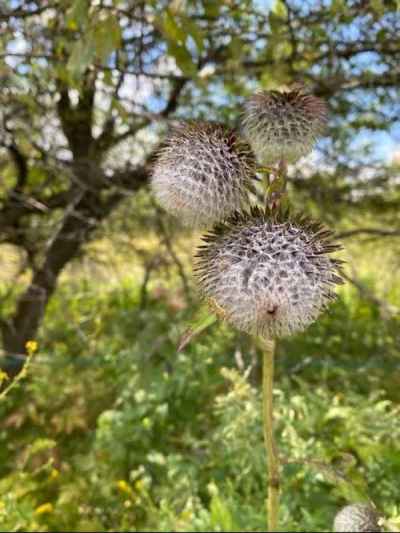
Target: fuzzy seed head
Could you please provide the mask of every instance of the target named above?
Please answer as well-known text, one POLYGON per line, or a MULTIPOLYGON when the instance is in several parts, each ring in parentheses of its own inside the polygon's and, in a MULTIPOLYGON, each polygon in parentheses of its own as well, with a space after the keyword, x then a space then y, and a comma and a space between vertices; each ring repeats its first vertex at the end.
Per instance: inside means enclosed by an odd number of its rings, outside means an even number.
POLYGON ((247 196, 247 189, 255 172, 255 160, 249 145, 239 137, 235 131, 220 124, 201 122, 179 123, 172 132, 159 154, 154 166, 151 182, 153 191, 160 205, 168 212, 178 217, 185 225, 193 227, 206 227, 224 219, 241 206, 247 196))
POLYGON ((287 214, 265 212, 253 207, 250 213, 236 213, 225 223, 218 225, 203 238, 204 243, 198 250, 195 272, 202 293, 227 321, 240 330, 268 338, 281 337, 303 330, 316 319, 321 312, 334 297, 333 286, 343 282, 338 272, 341 261, 329 257, 330 253, 341 248, 333 242, 331 233, 319 224, 300 217, 291 217, 287 214))
POLYGON ((327 119, 327 109, 324 101, 317 97, 306 93, 301 88, 285 92, 271 91, 260 91, 251 96, 245 104, 242 122, 244 134, 250 143, 253 150, 260 162, 265 165, 272 165, 281 160, 291 163, 308 154, 312 149, 318 137, 323 133, 327 119))
POLYGON ((335 532, 381 532, 382 528, 378 524, 379 517, 377 513, 370 505, 362 503, 355 503, 347 506, 340 510, 338 514, 335 516, 333 528, 335 532))

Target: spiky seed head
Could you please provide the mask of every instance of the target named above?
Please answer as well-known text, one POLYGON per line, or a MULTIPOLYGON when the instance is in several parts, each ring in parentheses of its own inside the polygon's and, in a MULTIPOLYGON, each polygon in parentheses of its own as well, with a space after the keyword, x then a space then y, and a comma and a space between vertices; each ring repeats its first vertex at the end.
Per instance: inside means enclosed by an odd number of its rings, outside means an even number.
POLYGON ((207 227, 225 218, 241 206, 247 195, 247 189, 255 172, 255 159, 249 145, 239 137, 238 133, 220 124, 204 122, 181 122, 173 129, 164 146, 159 153, 153 169, 151 182, 153 191, 159 203, 168 212, 178 217, 186 225, 194 227, 207 227))
POLYGON ((330 257, 330 253, 341 247, 333 242, 332 233, 320 224, 299 216, 292 217, 282 212, 273 213, 254 208, 249 212, 237 212, 227 221, 214 227, 212 231, 205 235, 196 256, 195 274, 202 292, 219 314, 240 330, 270 338, 285 336, 302 330, 312 323, 334 297, 333 286, 342 282, 339 272, 341 261, 330 257))
POLYGON ((323 100, 305 92, 302 88, 299 87, 293 90, 281 92, 275 91, 258 91, 246 101, 242 118, 243 131, 259 161, 265 165, 272 165, 281 160, 291 163, 308 154, 312 149, 318 137, 323 133, 327 119, 327 108, 323 100))
POLYGON ((370 505, 362 503, 357 503, 346 506, 339 511, 335 517, 333 527, 335 532, 381 532, 382 528, 378 524, 379 516, 375 509, 370 506, 370 505))

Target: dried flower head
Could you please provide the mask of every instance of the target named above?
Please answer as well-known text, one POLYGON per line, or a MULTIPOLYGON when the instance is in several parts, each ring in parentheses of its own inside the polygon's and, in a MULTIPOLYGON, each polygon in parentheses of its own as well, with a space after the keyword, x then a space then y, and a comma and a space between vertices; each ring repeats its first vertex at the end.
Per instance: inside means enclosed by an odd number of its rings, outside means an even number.
POLYGON ((255 172, 255 160, 249 145, 239 137, 235 131, 220 124, 203 122, 181 123, 174 128, 160 152, 154 166, 151 183, 155 195, 159 203, 170 213, 180 218, 184 224, 194 227, 205 227, 224 219, 241 206, 247 195, 247 189, 255 172))
POLYGON ((290 91, 283 92, 273 91, 260 91, 251 96, 246 102, 242 121, 244 134, 249 141, 259 161, 265 165, 270 165, 282 160, 291 163, 308 154, 312 149, 318 137, 323 133, 327 118, 327 107, 322 99, 306 93, 301 87, 290 91))
POLYGON ((379 532, 383 530, 378 524, 379 517, 376 511, 370 505, 362 503, 355 503, 347 506, 340 510, 335 517, 333 527, 335 532, 379 532))
POLYGON ((195 271, 201 289, 204 295, 226 320, 241 330, 269 338, 284 336, 304 329, 313 322, 334 296, 333 285, 343 282, 337 271, 342 261, 329 257, 330 253, 340 248, 332 239, 332 234, 320 224, 299 216, 293 217, 281 212, 273 213, 253 207, 250 212, 235 213, 226 223, 219 224, 203 238, 204 243, 198 250, 195 271))

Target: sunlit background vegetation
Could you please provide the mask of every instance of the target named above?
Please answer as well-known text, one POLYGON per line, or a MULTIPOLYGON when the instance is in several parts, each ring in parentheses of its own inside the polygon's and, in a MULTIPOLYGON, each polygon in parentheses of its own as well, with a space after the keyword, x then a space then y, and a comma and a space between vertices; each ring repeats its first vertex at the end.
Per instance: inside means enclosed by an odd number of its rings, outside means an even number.
POLYGON ((275 396, 277 438, 283 462, 282 531, 330 531, 335 513, 346 503, 370 500, 395 525, 400 513, 398 482, 400 474, 400 273, 400 114, 399 83, 400 16, 398 1, 293 0, 178 0, 168 1, 8 0, 0 4, 0 266, 1 366, 10 378, 0 373, 3 390, 31 356, 25 376, 0 399, 0 529, 6 531, 265 531, 265 454, 263 446, 260 397, 260 354, 252 339, 221 323, 212 323, 179 354, 177 348, 184 332, 206 315, 193 283, 191 257, 201 235, 186 230, 156 207, 148 189, 150 160, 168 128, 177 118, 205 118, 237 125, 243 99, 257 88, 276 89, 301 81, 329 103, 330 127, 312 155, 289 169, 289 196, 294 207, 321 219, 336 231, 344 246, 346 284, 327 313, 303 334, 279 342, 275 396))

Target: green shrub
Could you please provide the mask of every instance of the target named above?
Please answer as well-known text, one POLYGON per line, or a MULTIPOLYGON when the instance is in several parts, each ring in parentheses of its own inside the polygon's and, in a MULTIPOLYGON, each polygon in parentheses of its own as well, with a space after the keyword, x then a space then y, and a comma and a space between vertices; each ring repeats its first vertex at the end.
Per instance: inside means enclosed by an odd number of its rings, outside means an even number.
MULTIPOLYGON (((139 289, 128 282, 119 288, 104 289, 88 284, 63 286, 51 303, 45 327, 27 379, 0 404, 0 528, 5 530, 50 531, 174 530, 183 531, 263 530, 265 522, 265 457, 261 432, 259 372, 255 348, 248 337, 240 336, 223 325, 212 325, 180 354, 175 351, 180 336, 196 311, 183 305, 183 299, 172 285, 167 292, 151 290, 147 308, 138 307, 139 289), (236 349, 241 352, 244 368, 237 368, 236 349)), ((391 371, 399 362, 398 320, 382 322, 376 309, 360 301, 355 293, 347 290, 324 318, 304 335, 280 343, 277 367, 276 409, 277 435, 284 460, 282 525, 289 530, 329 530, 336 511, 345 503, 371 497, 386 515, 395 515, 400 467, 397 445, 400 436, 398 375, 391 371)))

